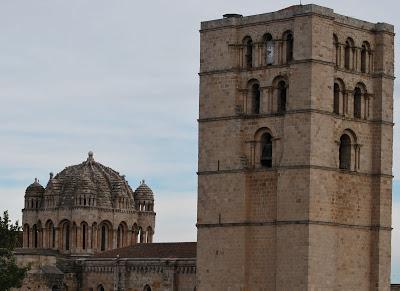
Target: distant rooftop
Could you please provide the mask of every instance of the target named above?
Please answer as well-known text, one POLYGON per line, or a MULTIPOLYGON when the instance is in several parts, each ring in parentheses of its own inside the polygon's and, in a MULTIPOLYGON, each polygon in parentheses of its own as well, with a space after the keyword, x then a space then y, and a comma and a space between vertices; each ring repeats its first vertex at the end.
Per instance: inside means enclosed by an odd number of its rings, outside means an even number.
POLYGON ((117 258, 115 257, 124 258, 151 259, 157 258, 162 259, 196 259, 196 254, 197 242, 179 242, 177 243, 139 243, 132 246, 121 248, 103 252, 96 255, 92 258, 117 258))

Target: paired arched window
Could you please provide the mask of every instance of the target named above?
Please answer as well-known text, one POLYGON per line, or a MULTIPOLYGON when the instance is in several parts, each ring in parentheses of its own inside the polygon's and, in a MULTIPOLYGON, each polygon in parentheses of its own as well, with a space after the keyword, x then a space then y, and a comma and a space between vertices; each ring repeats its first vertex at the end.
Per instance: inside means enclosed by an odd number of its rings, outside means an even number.
POLYGON ((334 83, 334 90, 333 107, 333 111, 335 114, 339 114, 340 110, 340 87, 338 83, 334 83))
POLYGON ((340 139, 339 154, 339 165, 340 169, 344 169, 349 170, 351 169, 351 140, 348 134, 343 134, 340 139))
POLYGON ((285 112, 286 111, 287 93, 287 87, 285 81, 281 80, 283 81, 279 81, 278 86, 278 112, 281 113, 285 112))
POLYGON ((345 68, 349 70, 352 69, 353 63, 353 57, 354 41, 350 38, 349 37, 346 41, 345 48, 345 68))
POLYGON ((260 101, 261 103, 260 97, 261 99, 260 87, 258 83, 256 83, 251 86, 252 110, 252 113, 255 114, 259 114, 260 112, 260 101))
POLYGON ((244 38, 243 43, 245 52, 244 56, 245 58, 245 66, 248 68, 252 68, 253 64, 253 43, 251 37, 248 36, 244 38))
POLYGON ((364 42, 362 46, 361 53, 361 72, 364 73, 368 73, 369 71, 369 61, 370 47, 368 42, 364 42))
POLYGON ((336 34, 333 34, 333 47, 334 55, 335 65, 338 66, 339 66, 339 43, 338 38, 336 34))
POLYGON ((272 138, 271 134, 267 132, 268 133, 264 133, 261 137, 260 144, 260 163, 263 167, 267 167, 268 168, 272 167, 272 138))
POLYGON ((268 33, 264 35, 264 39, 265 55, 265 61, 266 65, 270 65, 273 64, 274 60, 274 44, 273 39, 271 34, 268 33))
POLYGON ((99 286, 98 284, 97 291, 105 291, 104 287, 102 287, 104 286, 100 284, 99 286))
POLYGON ((150 286, 146 284, 143 289, 143 291, 152 291, 151 287, 150 286))
POLYGON ((360 88, 358 87, 356 87, 354 91, 354 117, 357 118, 361 118, 361 110, 362 96, 362 92, 360 88))
POLYGON ((286 46, 286 62, 291 62, 293 59, 293 50, 294 42, 293 35, 291 31, 285 31, 283 39, 285 40, 286 46))

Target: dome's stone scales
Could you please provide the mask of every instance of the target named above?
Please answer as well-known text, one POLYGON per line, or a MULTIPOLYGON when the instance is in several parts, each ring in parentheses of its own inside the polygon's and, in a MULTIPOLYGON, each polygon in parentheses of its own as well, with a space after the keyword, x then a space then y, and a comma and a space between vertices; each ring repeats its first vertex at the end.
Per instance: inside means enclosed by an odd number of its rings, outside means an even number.
POLYGON ((145 182, 146 181, 142 180, 140 186, 135 190, 134 195, 135 200, 147 200, 154 201, 154 196, 153 192, 150 188, 145 182))
POLYGON ((114 198, 121 197, 128 199, 130 205, 133 205, 133 191, 123 177, 118 172, 95 161, 92 155, 89 155, 88 159, 84 162, 77 165, 67 167, 59 173, 49 182, 49 186, 46 190, 46 195, 59 195, 60 199, 60 206, 72 206, 75 200, 82 196, 86 198, 93 197, 96 201, 96 205, 99 207, 113 207, 114 198))

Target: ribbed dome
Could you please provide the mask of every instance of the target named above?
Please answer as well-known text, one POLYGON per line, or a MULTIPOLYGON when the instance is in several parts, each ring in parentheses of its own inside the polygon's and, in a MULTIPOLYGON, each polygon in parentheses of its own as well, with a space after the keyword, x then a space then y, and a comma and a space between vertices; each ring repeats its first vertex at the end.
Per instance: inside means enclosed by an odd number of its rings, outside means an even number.
POLYGON ((93 157, 93 153, 89 151, 89 156, 87 160, 77 165, 67 167, 53 178, 51 178, 46 188, 45 195, 55 195, 59 196, 60 206, 65 207, 73 206, 75 199, 79 199, 79 197, 94 197, 96 201, 96 206, 101 207, 113 207, 115 198, 124 198, 128 199, 130 205, 133 205, 133 192, 124 177, 119 174, 118 172, 95 161, 93 157))
POLYGON ((140 186, 135 190, 134 194, 135 200, 149 200, 153 201, 154 200, 154 196, 153 192, 148 185, 146 185, 144 180, 142 180, 140 186))
POLYGON ((34 197, 42 196, 45 191, 44 187, 40 184, 38 180, 35 177, 35 182, 28 186, 25 192, 25 196, 34 197))

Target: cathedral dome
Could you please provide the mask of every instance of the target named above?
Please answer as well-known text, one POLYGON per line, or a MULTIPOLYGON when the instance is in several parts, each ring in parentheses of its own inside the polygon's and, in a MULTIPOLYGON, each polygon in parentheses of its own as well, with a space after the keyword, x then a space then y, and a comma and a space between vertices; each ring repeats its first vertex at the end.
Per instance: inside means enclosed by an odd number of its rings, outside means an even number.
POLYGON ((134 193, 135 200, 149 200, 154 201, 154 196, 153 192, 149 186, 145 184, 145 181, 143 180, 142 179, 141 183, 134 193))
POLYGON ((52 175, 46 189, 45 195, 55 195, 59 197, 59 206, 64 207, 69 207, 77 204, 79 205, 103 207, 117 207, 117 199, 125 198, 129 205, 133 205, 133 192, 124 177, 114 170, 99 163, 94 160, 92 151, 90 152, 87 160, 77 165, 67 167, 53 178, 52 175))
POLYGON ((33 197, 42 196, 45 191, 44 187, 41 185, 37 179, 36 177, 35 180, 32 184, 28 186, 25 192, 25 196, 28 197, 33 197))

